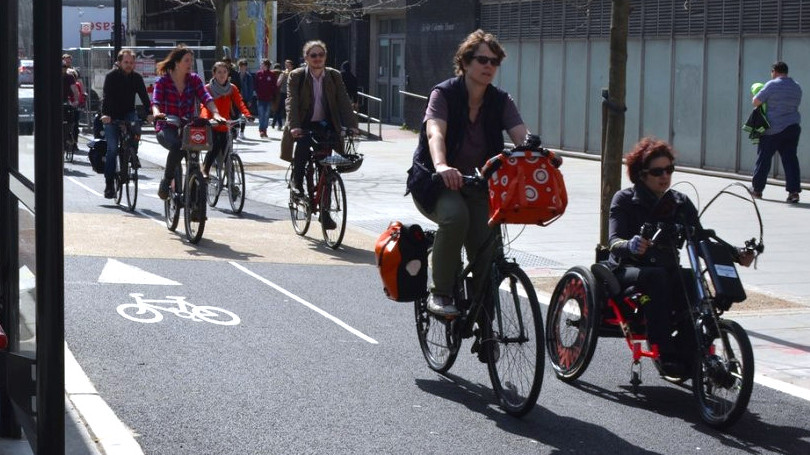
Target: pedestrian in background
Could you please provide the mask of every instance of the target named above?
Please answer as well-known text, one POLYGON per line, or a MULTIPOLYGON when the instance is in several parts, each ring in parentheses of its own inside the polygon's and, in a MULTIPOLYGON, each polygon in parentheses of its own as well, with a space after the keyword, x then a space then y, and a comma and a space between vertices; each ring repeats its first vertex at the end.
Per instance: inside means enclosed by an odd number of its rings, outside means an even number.
POLYGON ((358 101, 357 95, 358 91, 358 82, 356 77, 351 70, 349 61, 344 61, 341 65, 340 69, 341 75, 343 79, 346 86, 347 92, 352 103, 353 110, 357 111, 358 101))
POLYGON ((287 90, 289 75, 294 68, 294 64, 292 60, 287 59, 284 63, 285 67, 279 75, 277 83, 279 89, 279 93, 278 97, 279 101, 279 108, 275 111, 274 122, 277 126, 277 130, 281 130, 286 120, 286 106, 287 90))
MULTIPOLYGON (((283 101, 280 95, 280 84, 279 82, 283 73, 280 63, 274 63, 271 71, 276 79, 276 95, 273 102, 271 112, 271 121, 270 128, 276 128, 277 124, 278 114, 279 110, 285 109, 283 101)), ((278 127, 282 126, 279 122, 278 127)))
MULTIPOLYGON (((240 92, 245 105, 246 105, 251 113, 256 111, 254 104, 255 96, 255 87, 254 76, 248 69, 248 63, 246 59, 240 59, 238 62, 238 68, 239 70, 238 77, 240 81, 240 92)), ((246 124, 242 123, 240 126, 240 138, 245 139, 244 131, 246 124)))
POLYGON ((255 81, 255 87, 259 124, 259 132, 261 138, 267 138, 267 129, 272 108, 272 105, 278 93, 277 76, 271 71, 271 63, 269 59, 263 59, 261 65, 260 71, 256 74, 255 81))
POLYGON ((780 61, 773 64, 771 70, 771 78, 753 98, 752 102, 755 108, 767 103, 766 116, 770 126, 761 136, 758 145, 756 162, 750 190, 754 198, 761 198, 771 167, 773 155, 778 151, 784 168, 786 184, 785 188, 788 193, 787 202, 798 203, 801 190, 800 181, 800 169, 797 153, 798 143, 801 131, 799 107, 802 96, 802 90, 798 83, 788 76, 788 65, 780 61))

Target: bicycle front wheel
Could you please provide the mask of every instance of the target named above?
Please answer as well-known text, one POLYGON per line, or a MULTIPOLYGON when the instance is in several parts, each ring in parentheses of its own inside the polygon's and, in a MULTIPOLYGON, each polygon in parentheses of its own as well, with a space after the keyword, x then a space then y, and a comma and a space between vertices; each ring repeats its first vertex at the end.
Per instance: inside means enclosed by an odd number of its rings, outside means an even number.
POLYGON ((523 270, 517 267, 512 266, 500 269, 499 286, 491 293, 494 300, 490 327, 485 331, 482 346, 486 351, 489 374, 495 394, 501 406, 508 414, 519 417, 524 415, 533 409, 542 386, 544 363, 544 336, 542 317, 538 300, 530 280, 523 270))
POLYGON ((339 174, 335 170, 330 170, 326 176, 326 180, 324 184, 324 188, 321 195, 320 206, 321 227, 324 240, 329 247, 336 250, 342 242, 345 232, 346 223, 347 201, 344 184, 339 174))
POLYGON ((244 168, 241 158, 235 154, 231 154, 228 169, 227 185, 230 205, 234 214, 240 214, 244 205, 246 194, 246 189, 244 168))
POLYGON ((297 235, 301 236, 305 235, 309 228, 311 222, 312 210, 311 205, 307 196, 300 195, 296 195, 291 187, 288 205, 289 207, 291 221, 294 229, 297 235))
POLYGON ((63 123, 63 135, 64 153, 65 161, 73 163, 74 155, 74 144, 72 126, 70 123, 63 123))
POLYGON ((752 392, 754 371, 754 357, 751 343, 745 330, 736 322, 728 320, 719 320, 720 334, 712 340, 712 345, 706 352, 711 353, 697 360, 693 380, 693 389, 702 419, 709 425, 716 428, 725 428, 736 422, 746 409, 752 392))
POLYGON ((126 188, 127 203, 129 211, 134 211, 136 207, 138 195, 138 169, 130 165, 128 171, 128 175, 125 188, 126 188))
POLYGON ((170 189, 168 197, 164 201, 165 224, 170 231, 175 231, 179 223, 180 207, 182 204, 182 194, 177 189, 178 185, 182 185, 181 174, 179 167, 175 172, 175 177, 170 183, 170 189))
POLYGON ((190 174, 186 187, 184 205, 184 217, 186 236, 190 243, 197 244, 202 237, 206 221, 206 197, 207 191, 205 183, 200 170, 195 170, 190 174))
POLYGON ((450 320, 443 317, 438 317, 427 310, 427 297, 418 299, 414 303, 417 334, 422 353, 430 368, 439 373, 446 373, 453 365, 456 359, 461 342, 460 338, 453 336, 453 325, 456 319, 450 320))
POLYGON ((207 187, 207 201, 209 206, 213 207, 217 204, 222 187, 223 172, 220 157, 214 160, 209 171, 209 181, 207 187))

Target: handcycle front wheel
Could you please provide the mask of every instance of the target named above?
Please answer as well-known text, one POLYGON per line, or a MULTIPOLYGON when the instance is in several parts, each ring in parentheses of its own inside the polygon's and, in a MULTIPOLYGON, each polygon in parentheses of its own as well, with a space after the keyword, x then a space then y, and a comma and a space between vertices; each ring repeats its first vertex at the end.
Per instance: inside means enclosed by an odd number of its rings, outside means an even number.
POLYGON ((701 417, 709 426, 716 428, 725 428, 736 422, 746 410, 752 392, 754 372, 754 357, 750 340, 744 329, 734 321, 720 319, 719 324, 720 334, 712 339, 712 345, 707 351, 710 355, 698 356, 694 369, 693 390, 699 409, 701 417))
POLYGON ((186 236, 189 242, 195 244, 199 242, 202 237, 206 221, 206 196, 207 192, 206 185, 200 171, 196 170, 190 174, 186 187, 184 205, 184 219, 186 236))
POLYGON ((557 377, 564 382, 574 381, 585 371, 593 355, 598 337, 598 329, 601 319, 601 311, 597 305, 596 284, 593 274, 585 267, 575 266, 565 273, 556 286, 550 300, 545 330, 546 346, 550 361, 557 377))
POLYGON ((456 321, 437 316, 427 310, 427 296, 414 301, 416 329, 421 350, 429 368, 439 373, 446 373, 453 365, 456 359, 461 342, 460 337, 453 335, 453 325, 456 321))
POLYGON ((228 173, 226 186, 229 197, 229 201, 234 214, 240 214, 244 206, 246 194, 245 174, 243 164, 241 158, 235 154, 230 154, 230 164, 227 168, 228 173))
POLYGON ((492 290, 493 304, 489 328, 483 331, 482 346, 486 355, 489 373, 493 388, 500 405, 508 414, 518 417, 525 415, 534 408, 542 386, 545 354, 542 316, 539 303, 531 281, 523 270, 515 265, 500 268, 498 287, 492 290))
POLYGON ((347 209, 347 200, 344 183, 337 171, 331 170, 327 173, 323 190, 321 194, 320 206, 321 226, 324 240, 329 247, 336 250, 342 242, 345 233, 347 209), (334 224, 334 227, 326 225, 330 219, 334 224))

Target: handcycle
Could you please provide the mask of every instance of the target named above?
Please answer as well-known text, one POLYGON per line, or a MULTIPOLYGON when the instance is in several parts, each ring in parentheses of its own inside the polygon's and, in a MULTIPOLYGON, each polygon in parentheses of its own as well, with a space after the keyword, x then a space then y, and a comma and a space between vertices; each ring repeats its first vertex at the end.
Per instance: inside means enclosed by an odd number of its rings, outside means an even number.
POLYGON ((207 199, 209 206, 215 207, 219 199, 220 194, 224 189, 228 195, 230 205, 234 214, 240 214, 243 208, 246 196, 246 186, 243 162, 234 148, 234 127, 244 123, 245 119, 242 117, 227 121, 228 128, 225 148, 212 164, 209 175, 207 199))
POLYGON ((296 234, 303 236, 308 231, 313 213, 318 213, 325 243, 332 249, 337 249, 342 242, 345 232, 347 216, 347 198, 341 173, 355 172, 362 165, 363 155, 356 152, 356 137, 351 130, 343 128, 339 137, 333 134, 320 135, 313 131, 306 131, 305 134, 310 136, 313 144, 310 157, 306 164, 303 195, 297 194, 292 183, 292 165, 287 169, 287 182, 290 189, 289 206, 291 221, 296 234), (337 150, 338 154, 332 154, 332 150, 337 150))
MULTIPOLYGON (((681 291, 672 317, 674 341, 678 349, 692 359, 682 376, 671 376, 661 368, 657 346, 649 343, 646 334, 646 323, 641 308, 647 296, 635 286, 624 289, 603 260, 588 267, 576 266, 568 270, 559 281, 551 297, 547 316, 546 343, 550 361, 557 377, 565 382, 572 382, 584 373, 592 358, 598 337, 623 337, 631 353, 631 384, 633 392, 637 394, 641 379, 641 358, 651 358, 660 375, 666 380, 680 384, 690 379, 702 421, 715 428, 724 428, 736 422, 746 409, 753 388, 754 360, 752 346, 744 329, 737 323, 721 316, 733 303, 745 300, 745 293, 732 261, 732 246, 711 230, 696 231, 695 227, 675 222, 667 223, 644 224, 640 234, 654 243, 667 237, 675 255, 682 248, 687 254, 689 266, 672 275, 681 291)), ((751 201, 754 205, 760 225, 760 238, 745 241, 744 251, 758 256, 765 250, 762 241, 762 222, 755 202, 745 190, 746 197, 727 191, 730 185, 717 194, 701 213, 723 193, 751 201)), ((658 204, 668 206, 666 194, 658 204)), ((597 260, 604 259, 604 254, 598 254, 597 260)))
POLYGON ((164 209, 166 226, 170 231, 174 231, 179 223, 180 209, 183 209, 185 232, 188 241, 195 244, 202 238, 207 218, 207 186, 200 168, 200 145, 192 147, 185 138, 190 138, 189 141, 194 141, 196 136, 211 135, 210 125, 213 121, 198 118, 192 119, 183 119, 177 116, 169 115, 165 117, 166 123, 177 127, 184 143, 181 149, 184 153, 185 169, 179 164, 175 170, 170 185, 169 197, 164 201, 164 209), (206 132, 194 132, 191 128, 202 128, 207 128, 206 132))
POLYGON ((75 124, 78 120, 77 118, 78 114, 77 109, 68 103, 63 103, 63 115, 62 128, 63 147, 64 161, 73 163, 74 157, 74 152, 77 146, 74 134, 75 124))
POLYGON ((118 165, 114 180, 115 191, 116 195, 115 200, 116 204, 120 204, 124 194, 126 192, 127 206, 129 211, 134 211, 136 207, 138 194, 138 180, 139 176, 138 171, 141 165, 137 154, 141 131, 141 124, 140 120, 136 121, 118 120, 111 121, 119 128, 118 147, 117 153, 118 159, 118 165))
MULTIPOLYGON (((430 368, 439 373, 445 373, 454 365, 463 339, 473 338, 471 351, 477 354, 480 361, 486 363, 495 395, 500 405, 508 414, 519 417, 533 410, 542 386, 544 363, 544 332, 541 309, 534 288, 528 276, 514 260, 506 257, 502 237, 502 221, 493 217, 490 221, 491 232, 479 250, 475 260, 463 267, 461 263, 453 291, 453 302, 460 312, 459 316, 452 318, 436 315, 428 311, 427 297, 417 299, 414 303, 417 333, 422 353, 430 368), (485 252, 494 249, 488 276, 483 277, 480 291, 476 294, 470 277, 485 252)), ((551 152, 540 147, 538 141, 518 147, 502 154, 513 159, 537 160, 541 156, 547 158, 557 168, 562 162, 551 152)), ((481 175, 463 177, 465 185, 486 187, 488 181, 499 166, 493 166, 481 175)), ((432 251, 434 232, 426 231, 426 237, 432 251)))

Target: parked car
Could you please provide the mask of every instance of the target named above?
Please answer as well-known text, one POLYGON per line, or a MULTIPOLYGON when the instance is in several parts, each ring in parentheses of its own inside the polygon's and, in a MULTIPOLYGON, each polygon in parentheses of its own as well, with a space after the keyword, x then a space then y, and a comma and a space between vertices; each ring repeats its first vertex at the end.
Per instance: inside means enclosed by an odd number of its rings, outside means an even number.
POLYGON ((18 85, 29 84, 34 84, 34 60, 22 59, 24 60, 20 60, 20 64, 18 70, 18 85))
POLYGON ((18 130, 20 135, 32 135, 34 130, 34 92, 33 88, 21 87, 18 90, 18 130))

